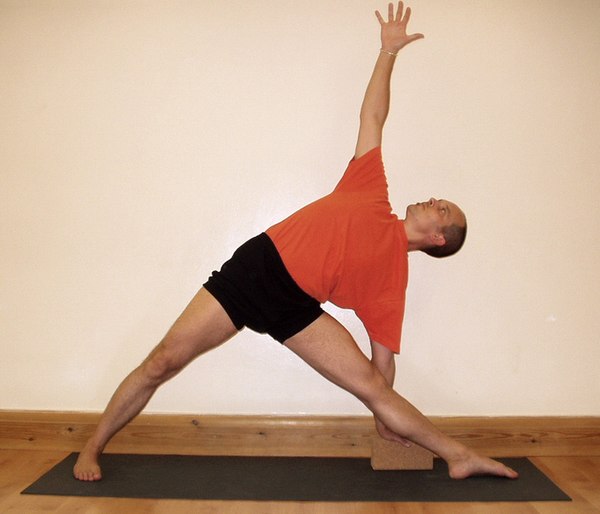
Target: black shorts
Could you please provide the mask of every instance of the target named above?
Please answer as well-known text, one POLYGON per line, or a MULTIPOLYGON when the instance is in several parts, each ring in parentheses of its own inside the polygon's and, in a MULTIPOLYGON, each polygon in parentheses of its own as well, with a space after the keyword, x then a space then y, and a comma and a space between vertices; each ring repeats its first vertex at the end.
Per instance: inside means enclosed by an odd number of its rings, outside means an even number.
POLYGON ((323 312, 318 301, 300 289, 288 272, 274 244, 267 234, 263 233, 246 242, 236 250, 230 260, 224 263, 220 271, 214 271, 204 286, 219 302, 225 310, 238 330, 245 326, 259 333, 267 333, 281 343, 296 334, 316 320, 323 312))

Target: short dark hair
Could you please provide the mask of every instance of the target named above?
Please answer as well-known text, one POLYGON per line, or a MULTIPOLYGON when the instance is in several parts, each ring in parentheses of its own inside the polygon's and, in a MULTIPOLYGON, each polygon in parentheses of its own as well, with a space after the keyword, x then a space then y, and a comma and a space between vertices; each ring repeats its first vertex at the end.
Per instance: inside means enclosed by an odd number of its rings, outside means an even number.
POLYGON ((463 227, 453 224, 443 229, 442 232, 446 241, 444 245, 438 246, 434 246, 423 249, 424 252, 432 257, 441 258, 453 255, 459 251, 463 245, 466 238, 467 228, 466 219, 463 227))

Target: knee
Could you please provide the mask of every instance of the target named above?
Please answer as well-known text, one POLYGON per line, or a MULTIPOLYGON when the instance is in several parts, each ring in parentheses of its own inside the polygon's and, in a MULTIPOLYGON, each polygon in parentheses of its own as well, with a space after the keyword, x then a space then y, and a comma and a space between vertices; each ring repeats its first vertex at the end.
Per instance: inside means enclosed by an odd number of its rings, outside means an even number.
POLYGON ((387 382, 385 378, 381 373, 371 362, 367 368, 366 366, 358 383, 359 384, 355 392, 358 398, 370 408, 374 403, 384 395, 386 391, 390 390, 391 386, 387 382))
POLYGON ((182 367, 179 363, 175 355, 167 348, 160 345, 147 357, 141 367, 145 378, 151 382, 159 384, 167 380, 177 374, 182 367))

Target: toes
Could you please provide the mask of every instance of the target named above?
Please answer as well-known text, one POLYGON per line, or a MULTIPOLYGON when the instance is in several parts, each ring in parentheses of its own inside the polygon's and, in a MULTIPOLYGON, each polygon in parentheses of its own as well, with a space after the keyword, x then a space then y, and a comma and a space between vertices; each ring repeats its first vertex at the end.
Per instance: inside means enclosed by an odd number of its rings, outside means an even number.
POLYGON ((96 481, 101 480, 101 473, 94 471, 84 471, 80 472, 76 471, 73 474, 74 478, 81 481, 96 481))
POLYGON ((509 467, 501 464, 495 474, 509 478, 513 479, 518 477, 519 476, 517 472, 509 467))

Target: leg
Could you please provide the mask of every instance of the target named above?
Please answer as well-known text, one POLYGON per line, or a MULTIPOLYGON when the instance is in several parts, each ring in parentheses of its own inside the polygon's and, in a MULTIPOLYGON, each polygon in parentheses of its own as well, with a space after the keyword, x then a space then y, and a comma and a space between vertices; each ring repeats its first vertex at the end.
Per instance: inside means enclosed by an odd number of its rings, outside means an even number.
POLYGON ((360 400, 389 428, 400 435, 428 449, 443 458, 448 463, 450 476, 454 478, 463 478, 477 474, 490 474, 515 478, 517 473, 498 462, 478 455, 440 431, 413 406, 390 387, 384 377, 359 349, 352 337, 343 326, 328 314, 324 314, 302 331, 286 341, 285 345, 325 377, 337 385, 353 394, 360 400))
POLYGON ((83 449, 74 468, 74 476, 79 479, 88 481, 101 479, 101 471, 98 463, 99 457, 109 440, 130 421, 140 413, 160 385, 174 376, 199 355, 221 344, 236 334, 237 330, 219 303, 205 289, 201 289, 193 299, 160 343, 149 355, 138 368, 125 378, 115 392, 102 416, 94 433, 83 449))

